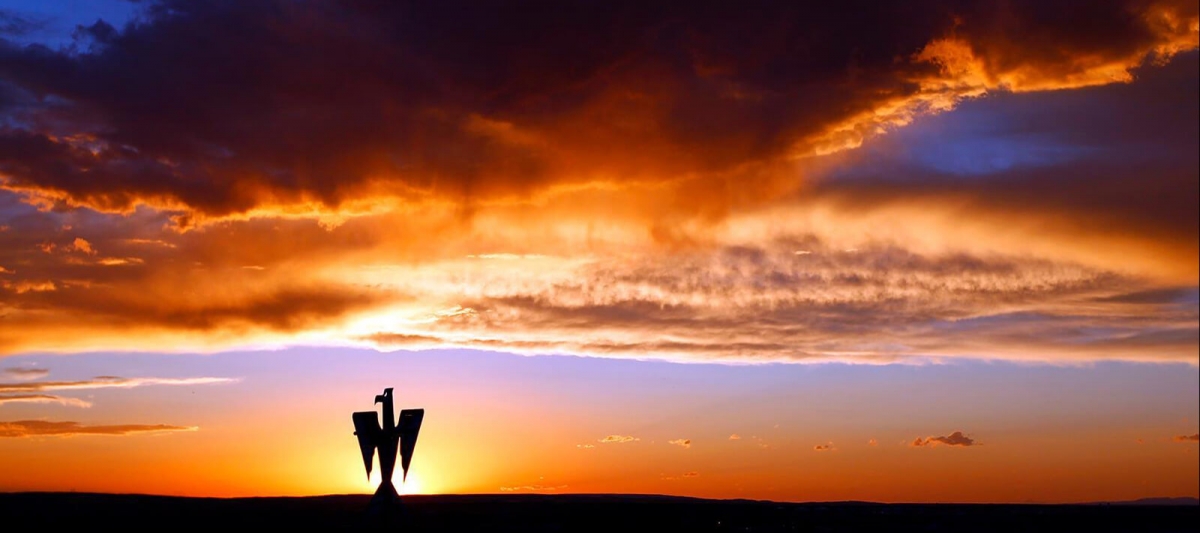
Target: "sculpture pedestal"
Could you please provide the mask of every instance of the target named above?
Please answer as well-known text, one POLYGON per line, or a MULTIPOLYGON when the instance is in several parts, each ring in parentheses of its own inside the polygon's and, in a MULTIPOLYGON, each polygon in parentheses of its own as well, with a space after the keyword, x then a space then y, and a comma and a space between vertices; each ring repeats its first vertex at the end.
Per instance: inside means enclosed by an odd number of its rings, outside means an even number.
POLYGON ((394 485, 388 480, 380 485, 368 504, 367 513, 370 517, 393 519, 399 517, 402 509, 401 499, 394 485))

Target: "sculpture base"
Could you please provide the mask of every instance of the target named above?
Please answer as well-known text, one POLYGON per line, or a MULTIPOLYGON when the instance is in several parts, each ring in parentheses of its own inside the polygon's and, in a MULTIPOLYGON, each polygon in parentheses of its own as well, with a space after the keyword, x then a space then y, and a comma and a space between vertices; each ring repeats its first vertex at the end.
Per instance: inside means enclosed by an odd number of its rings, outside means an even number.
POLYGON ((381 483, 369 503, 367 509, 367 514, 373 517, 390 519, 398 517, 402 509, 401 499, 394 485, 390 482, 381 483))

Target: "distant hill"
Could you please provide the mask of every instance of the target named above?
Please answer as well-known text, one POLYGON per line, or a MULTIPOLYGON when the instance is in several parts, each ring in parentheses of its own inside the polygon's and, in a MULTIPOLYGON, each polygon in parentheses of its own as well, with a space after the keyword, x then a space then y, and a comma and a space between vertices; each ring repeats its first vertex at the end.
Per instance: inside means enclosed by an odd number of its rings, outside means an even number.
POLYGON ((1110 502, 1097 502, 1097 504, 1108 505, 1122 505, 1135 506, 1139 505, 1154 506, 1200 506, 1200 499, 1189 497, 1160 497, 1156 498, 1143 498, 1135 500, 1110 502))
POLYGON ((342 530, 455 531, 546 532, 682 531, 719 532, 867 531, 982 532, 1162 532, 1193 531, 1200 520, 1200 507, 1193 498, 1157 498, 1106 504, 1047 505, 979 504, 886 504, 857 502, 791 503, 745 500, 720 500, 644 495, 464 495, 404 496, 402 513, 385 519, 367 514, 368 495, 338 495, 309 497, 209 498, 74 493, 0 493, 0 512, 5 526, 15 526, 14 531, 39 531, 110 526, 126 530, 239 530, 249 527, 259 529, 342 530))

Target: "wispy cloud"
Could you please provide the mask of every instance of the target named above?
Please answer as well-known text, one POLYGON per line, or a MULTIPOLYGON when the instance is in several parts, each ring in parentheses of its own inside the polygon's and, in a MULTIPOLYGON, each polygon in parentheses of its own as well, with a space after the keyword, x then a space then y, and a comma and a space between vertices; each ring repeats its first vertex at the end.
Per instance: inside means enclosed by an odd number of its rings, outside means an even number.
POLYGON ((559 485, 547 485, 536 484, 532 485, 512 486, 502 486, 498 488, 502 492, 552 492, 568 488, 567 484, 559 485))
POLYGON ((84 425, 77 422, 65 421, 21 420, 23 421, 0 422, 0 438, 14 438, 48 436, 109 435, 113 436, 146 433, 178 432, 185 431, 197 431, 197 427, 178 426, 165 424, 131 424, 109 425, 84 425))
POLYGON ((1193 443, 1200 442, 1200 433, 1189 435, 1182 435, 1176 436, 1172 439, 1176 442, 1189 443, 1193 443))
POLYGON ((10 395, 0 395, 0 405, 8 403, 56 403, 61 405, 86 408, 91 407, 92 403, 83 399, 44 394, 12 394, 10 395))
POLYGON ((741 438, 741 436, 735 433, 736 434, 731 434, 728 439, 731 440, 740 440, 741 438))
POLYGON ((812 450, 819 452, 832 451, 836 449, 831 441, 830 443, 814 445, 812 450))
POLYGON ((136 378, 126 378, 114 376, 98 376, 89 380, 71 381, 49 381, 17 383, 0 383, 0 393, 33 392, 61 390, 77 390, 115 388, 131 388, 156 385, 175 386, 203 385, 236 382, 238 378, 214 377, 172 378, 140 377, 136 378))
POLYGON ((685 448, 690 448, 692 441, 689 439, 676 439, 672 440, 668 440, 668 444, 676 445, 685 448))
POLYGON ((42 378, 49 374, 49 370, 42 368, 20 367, 5 368, 1 374, 7 379, 26 380, 32 380, 42 378))

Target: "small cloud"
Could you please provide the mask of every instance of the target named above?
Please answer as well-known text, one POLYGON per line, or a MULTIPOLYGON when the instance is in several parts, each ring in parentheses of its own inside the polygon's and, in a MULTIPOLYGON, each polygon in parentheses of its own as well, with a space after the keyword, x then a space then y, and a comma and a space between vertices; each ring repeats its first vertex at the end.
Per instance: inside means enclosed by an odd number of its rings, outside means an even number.
POLYGON ((576 448, 585 449, 592 449, 596 447, 594 445, 589 443, 590 444, 578 444, 577 443, 576 448))
POLYGON ((670 441, 669 439, 668 444, 678 445, 684 448, 690 448, 691 444, 691 439, 675 439, 670 441))
POLYGON ((4 268, 6 267, 0 266, 0 274, 13 274, 16 272, 15 271, 4 268))
POLYGON ((247 270, 259 271, 263 271, 267 269, 266 268, 262 266, 258 265, 245 265, 240 268, 247 270))
POLYGON ((152 239, 125 239, 125 241, 131 244, 148 245, 154 245, 166 247, 170 248, 174 248, 177 246, 162 240, 152 239))
MULTIPOLYGON (((22 294, 30 292, 42 292, 55 291, 57 288, 55 284, 51 281, 45 280, 47 281, 22 281, 11 286, 17 294, 22 294)), ((4 287, 9 287, 8 282, 4 282, 4 287)))
POLYGON ((867 444, 870 446, 876 446, 879 444, 878 443, 877 439, 873 438, 870 438, 867 444))
POLYGON ((0 395, 0 405, 8 403, 55 403, 66 406, 88 408, 93 405, 89 402, 81 399, 44 394, 18 394, 16 395, 0 395))
POLYGON ((739 435, 735 433, 736 434, 732 434, 729 436, 729 440, 741 440, 742 437, 739 435))
POLYGON ((833 442, 828 442, 830 443, 814 445, 813 449, 814 451, 821 452, 828 451, 832 451, 836 449, 832 443, 833 442))
POLYGON ((107 257, 99 260, 98 263, 103 266, 114 266, 136 264, 142 264, 145 262, 141 259, 136 257, 116 258, 118 257, 107 257))
POLYGON ((90 255, 95 255, 97 252, 89 242, 82 238, 76 237, 72 243, 63 249, 67 251, 75 251, 90 255))
POLYGON ((44 242, 37 245, 37 248, 43 252, 48 254, 53 253, 56 247, 56 244, 49 242, 44 242))
POLYGON ((809 255, 814 253, 808 250, 797 250, 792 253, 795 255, 809 255))
POLYGON ((11 367, 3 370, 2 374, 5 378, 25 381, 26 380, 32 380, 44 377, 49 374, 49 370, 42 368, 11 367))
POLYGON ((199 428, 161 424, 133 424, 88 426, 72 421, 63 421, 21 420, 23 421, 0 422, 0 438, 16 438, 48 436, 108 435, 115 436, 143 433, 154 433, 188 431, 195 431, 199 428))
POLYGON ((639 441, 640 439, 636 437, 631 436, 619 435, 609 435, 597 441, 601 443, 608 444, 615 443, 620 444, 639 441))
POLYGON ((1196 433, 1198 434, 1174 436, 1173 441, 1177 442, 1186 443, 1193 443, 1200 442, 1200 433, 1196 433))
POLYGON ((923 439, 919 437, 914 440, 910 445, 914 447, 936 446, 940 444, 951 446, 969 447, 970 446, 978 445, 975 440, 966 436, 960 431, 956 431, 948 436, 932 436, 923 439))
POLYGON ((498 488, 502 492, 551 492, 567 488, 569 485, 559 485, 551 486, 536 484, 532 485, 514 486, 503 486, 498 488))
POLYGON ((688 472, 683 474, 683 477, 688 478, 690 478, 699 477, 700 473, 692 471, 694 472, 688 472))

